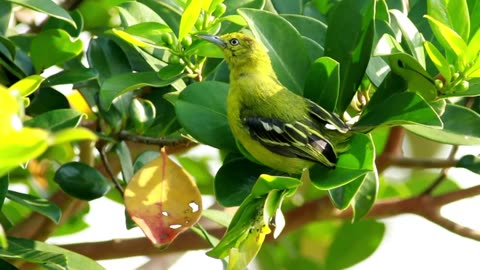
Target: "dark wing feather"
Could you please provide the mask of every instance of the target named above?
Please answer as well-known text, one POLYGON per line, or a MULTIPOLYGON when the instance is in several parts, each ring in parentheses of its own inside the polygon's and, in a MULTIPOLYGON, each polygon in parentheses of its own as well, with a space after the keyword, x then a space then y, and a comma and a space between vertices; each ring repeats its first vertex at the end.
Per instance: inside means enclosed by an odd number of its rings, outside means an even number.
POLYGON ((285 123, 280 120, 271 118, 251 117, 245 117, 243 120, 244 125, 248 128, 251 136, 272 152, 288 157, 296 157, 321 163, 331 167, 335 165, 337 157, 332 145, 327 139, 323 137, 318 129, 314 128, 316 124, 312 123, 306 123, 297 121, 292 123, 285 123))
POLYGON ((330 129, 334 129, 342 133, 347 133, 350 129, 350 127, 342 120, 341 120, 339 116, 334 113, 331 113, 326 110, 317 104, 307 99, 306 98, 307 104, 308 108, 309 106, 310 114, 313 119, 324 125, 330 124, 332 128, 330 129))

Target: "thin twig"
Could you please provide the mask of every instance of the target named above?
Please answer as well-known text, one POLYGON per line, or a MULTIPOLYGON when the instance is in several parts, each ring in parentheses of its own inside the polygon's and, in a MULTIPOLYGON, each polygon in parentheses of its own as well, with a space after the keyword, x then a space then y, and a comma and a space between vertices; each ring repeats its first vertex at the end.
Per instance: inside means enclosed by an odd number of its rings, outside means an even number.
POLYGON ((145 136, 134 134, 124 130, 122 130, 117 134, 117 138, 121 140, 125 140, 129 141, 142 143, 144 144, 157 145, 161 147, 164 146, 172 146, 185 145, 189 144, 193 142, 185 138, 157 138, 145 136))
POLYGON ((397 126, 391 128, 386 144, 382 153, 377 157, 376 162, 377 170, 379 174, 380 174, 391 165, 391 159, 396 158, 402 157, 401 148, 405 131, 402 127, 397 126))
POLYGON ((101 159, 104 166, 111 179, 114 184, 116 188, 120 193, 123 197, 124 191, 124 189, 118 180, 115 176, 113 171, 109 163, 106 152, 105 153, 105 148, 106 147, 102 146, 97 150, 99 150, 101 159))

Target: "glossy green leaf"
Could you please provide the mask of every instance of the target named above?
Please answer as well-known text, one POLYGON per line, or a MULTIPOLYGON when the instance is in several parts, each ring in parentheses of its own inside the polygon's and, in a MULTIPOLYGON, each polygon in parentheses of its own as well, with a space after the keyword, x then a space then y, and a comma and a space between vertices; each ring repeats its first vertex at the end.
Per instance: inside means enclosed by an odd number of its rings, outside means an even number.
POLYGON ((42 76, 36 75, 32 75, 22 79, 14 84, 7 89, 10 91, 17 91, 22 97, 26 97, 28 96, 38 89, 38 88, 44 79, 42 76))
POLYGON ((480 27, 474 34, 468 44, 467 49, 466 55, 466 59, 468 62, 472 62, 476 63, 480 62, 476 57, 477 57, 480 51, 480 27))
POLYGON ((62 213, 60 207, 46 199, 37 197, 27 194, 17 192, 9 190, 6 195, 7 198, 20 204, 25 206, 33 211, 37 212, 49 218, 57 224, 60 220, 62 213))
POLYGON ((238 206, 251 192, 254 185, 261 174, 269 173, 273 172, 273 170, 259 164, 253 163, 244 157, 238 154, 231 154, 231 156, 227 156, 227 159, 217 173, 215 177, 215 184, 214 184, 216 200, 225 207, 234 206, 238 206))
POLYGON ((11 3, 7 1, 2 1, 4 2, 0 2, 0 36, 5 36, 6 34, 6 32, 10 23, 11 16, 13 15, 12 10, 12 5, 11 3))
POLYGON ((172 45, 168 42, 175 42, 172 40, 170 40, 170 36, 173 40, 173 36, 172 30, 164 24, 159 23, 155 22, 145 22, 133 25, 124 30, 125 32, 136 37, 143 38, 140 40, 145 40, 153 44, 164 48, 172 45))
POLYGON ((468 155, 461 157, 459 161, 457 162, 456 167, 464 168, 469 170, 477 174, 480 174, 480 157, 478 156, 471 155, 468 155))
POLYGON ((49 252, 36 250, 34 245, 32 246, 33 241, 25 239, 17 239, 23 241, 29 241, 27 245, 22 245, 18 243, 16 238, 9 238, 9 249, 0 249, 0 257, 6 259, 15 259, 37 264, 42 265, 48 269, 61 270, 68 269, 66 256, 60 253, 49 252))
POLYGON ((364 179, 360 187, 353 198, 351 202, 353 213, 353 222, 359 221, 363 217, 367 214, 374 204, 378 193, 379 185, 379 180, 378 175, 375 168, 375 170, 366 174, 364 179))
POLYGON ((97 71, 94 69, 86 68, 82 68, 74 69, 62 70, 62 71, 51 76, 47 78, 43 81, 42 86, 47 87, 45 86, 50 86, 66 84, 74 84, 98 78, 97 71))
POLYGON ((134 173, 136 172, 144 166, 144 165, 157 158, 161 155, 160 154, 158 151, 148 150, 139 154, 136 159, 134 163, 133 162, 133 167, 134 173))
POLYGON ((189 0, 183 13, 180 22, 179 30, 178 35, 178 41, 182 41, 185 36, 188 35, 195 24, 200 15, 202 5, 202 1, 199 1, 189 0))
POLYGON ((150 8, 146 5, 140 2, 126 1, 117 6, 120 13, 121 20, 124 27, 137 25, 145 23, 160 24, 165 25, 165 22, 160 15, 155 12, 150 8))
POLYGON ((114 145, 115 154, 116 153, 120 162, 122 175, 123 179, 125 183, 128 183, 134 174, 133 164, 131 154, 127 144, 124 140, 114 145))
POLYGON ((435 85, 433 79, 421 65, 418 61, 409 55, 404 53, 395 53, 388 56, 388 61, 392 72, 402 77, 407 83, 409 91, 419 93, 425 100, 432 100, 436 98, 437 94, 437 90, 435 85))
POLYGON ((352 181, 344 185, 328 190, 328 192, 332 202, 337 209, 343 210, 347 208, 359 189, 368 174, 363 175, 358 177, 352 181))
POLYGON ((71 17, 75 23, 75 26, 63 20, 53 17, 48 19, 45 23, 42 28, 42 31, 53 29, 62 29, 66 31, 69 35, 75 38, 78 38, 83 31, 84 24, 84 20, 81 12, 77 9, 74 10, 69 12, 69 13, 71 17))
POLYGON ((304 97, 308 98, 321 106, 327 110, 333 112, 335 109, 339 92, 340 79, 339 72, 339 65, 337 61, 327 57, 321 57, 314 62, 307 74, 304 90, 304 97))
POLYGON ((314 18, 300 15, 290 14, 285 14, 281 16, 292 24, 302 36, 307 37, 312 40, 319 44, 322 48, 325 44, 325 40, 327 29, 327 25, 324 23, 314 18))
POLYGON ((19 258, 26 261, 32 262, 51 267, 50 269, 58 269, 81 270, 87 269, 92 270, 105 270, 102 266, 93 260, 87 257, 59 247, 38 241, 34 241, 27 239, 11 238, 10 236, 9 241, 10 247, 7 251, 15 256, 15 258, 19 258), (65 266, 60 262, 66 262, 65 266), (58 266, 62 268, 54 268, 58 266))
POLYGON ((228 227, 232 219, 232 218, 231 214, 225 212, 225 211, 213 209, 211 208, 206 208, 208 209, 204 209, 202 213, 202 217, 206 218, 224 227, 228 227))
MULTIPOLYGON (((463 40, 467 41, 470 33, 470 21, 469 8, 466 0, 458 0, 454 1, 448 0, 427 0, 427 6, 428 14, 443 24, 454 30, 454 31, 460 35, 463 40)), ((433 29, 434 33, 437 30, 433 29)))
POLYGON ((66 128, 54 133, 51 139, 50 145, 58 145, 75 141, 89 140, 96 141, 97 137, 95 133, 89 129, 82 127, 79 127, 75 128, 66 128))
POLYGON ((447 60, 440 51, 436 48, 434 44, 428 41, 425 41, 424 46, 427 53, 429 57, 437 69, 440 73, 445 79, 446 82, 450 82, 452 75, 452 73, 447 60))
POLYGON ((295 189, 299 187, 302 183, 300 180, 292 177, 280 176, 274 176, 266 174, 261 174, 258 178, 256 182, 251 191, 252 196, 262 196, 268 193, 273 190, 282 190, 295 189))
MULTIPOLYGON (((5 200, 9 185, 9 175, 5 175, 0 177, 0 208, 1 210, 5 202, 5 200)), ((0 245, 1 248, 3 246, 1 245, 0 245)))
POLYGON ((269 55, 276 74, 280 81, 291 91, 298 94, 302 94, 305 80, 305 72, 310 66, 310 59, 304 47, 300 33, 286 20, 281 17, 265 11, 250 9, 239 9, 239 14, 243 16, 257 39, 261 41, 268 50, 269 55), (282 33, 280 36, 278 33, 282 33))
POLYGON ((431 140, 443 143, 463 145, 476 145, 480 143, 480 115, 472 110, 464 107, 451 104, 447 104, 445 111, 441 117, 443 124, 443 129, 437 129, 426 126, 410 125, 404 126, 406 129, 416 134, 431 140))
POLYGON ((52 88, 40 88, 35 94, 33 99, 30 104, 26 109, 26 114, 27 114, 33 117, 53 110, 70 108, 70 105, 67 99, 63 94, 56 90, 52 88))
POLYGON ((378 104, 372 105, 371 109, 366 114, 362 115, 360 119, 356 124, 357 127, 372 127, 372 128, 385 125, 401 125, 416 124, 428 126, 435 128, 442 128, 442 122, 440 118, 433 108, 422 98, 417 94, 409 92, 405 92, 403 93, 393 94, 378 104))
POLYGON ((169 1, 143 0, 137 1, 146 5, 162 18, 168 25, 172 30, 173 32, 178 33, 180 26, 179 26, 181 18, 182 13, 182 9, 173 2, 169 1))
POLYGON ((91 200, 99 198, 106 194, 109 190, 111 186, 109 181, 97 170, 81 162, 71 162, 62 165, 55 173, 54 179, 65 192, 74 197, 84 200, 91 200))
POLYGON ((454 52, 458 57, 463 58, 467 50, 467 46, 466 42, 462 38, 462 37, 453 30, 446 25, 439 21, 428 15, 425 15, 425 18, 427 18, 435 34, 435 36, 439 42, 446 50, 450 50, 454 52))
POLYGON ((413 56, 419 63, 422 67, 426 67, 424 50, 423 47, 424 39, 422 35, 415 26, 406 15, 398 10, 391 10, 390 13, 392 16, 392 24, 396 23, 402 32, 403 38, 405 40, 409 50, 413 56))
POLYGON ((227 7, 227 9, 224 15, 235 15, 237 14, 237 10, 241 8, 249 8, 262 10, 265 4, 265 0, 225 0, 224 3, 227 7))
POLYGON ((179 78, 171 78, 167 80, 164 80, 159 77, 158 73, 154 72, 138 72, 136 73, 127 73, 115 75, 105 80, 101 86, 100 93, 100 103, 102 107, 109 108, 114 99, 122 94, 142 87, 147 86, 161 87, 169 85, 179 78))
POLYGON ((385 232, 385 226, 383 223, 373 220, 366 220, 352 224, 347 222, 346 222, 341 226, 332 242, 332 244, 327 252, 326 259, 326 269, 345 269, 358 263, 371 255, 379 246, 383 239, 385 232))
POLYGON ((228 85, 224 83, 209 81, 195 83, 190 85, 182 91, 176 103, 175 109, 178 120, 185 130, 198 141, 222 149, 236 149, 235 141, 228 125, 226 113, 226 101, 228 90, 228 85))
POLYGON ((340 90, 336 108, 336 113, 343 113, 349 105, 365 73, 371 53, 374 33, 374 15, 375 1, 369 0, 344 0, 336 4, 336 5, 330 13, 325 44, 325 55, 334 59, 340 63, 340 90))
POLYGON ((46 129, 53 131, 59 131, 63 129, 75 127, 80 124, 83 115, 77 111, 72 109, 60 109, 56 110, 52 110, 45 113, 39 115, 31 119, 24 122, 24 126, 46 129))
POLYGON ((168 80, 177 77, 183 73, 185 69, 185 66, 181 64, 168 64, 168 65, 164 67, 161 69, 160 70, 158 74, 161 79, 166 80, 168 80))
POLYGON ((107 79, 115 75, 125 73, 129 73, 132 71, 127 56, 117 43, 110 39, 104 37, 100 37, 95 39, 91 40, 90 44, 88 48, 86 56, 90 67, 94 69, 98 72, 99 82, 101 84, 107 79))
POLYGON ((303 6, 303 1, 301 0, 292 0, 288 1, 280 0, 273 0, 271 1, 276 11, 280 14, 301 14, 301 13, 303 6))
POLYGON ((49 134, 45 131, 40 129, 24 128, 17 132, 8 132, 10 133, 0 135, 0 141, 5 142, 10 142, 7 144, 0 144, 0 176, 5 175, 10 170, 28 161, 41 155, 48 147, 48 138, 49 134))
POLYGON ((349 150, 339 155, 336 167, 333 169, 320 165, 313 166, 310 170, 310 178, 314 186, 319 189, 326 190, 341 186, 348 183, 369 172, 374 170, 374 165, 375 151, 370 137, 363 134, 356 134, 351 138, 349 150))
POLYGON ((65 21, 69 23, 73 26, 76 27, 75 23, 67 11, 62 8, 53 1, 49 0, 6 0, 8 1, 25 7, 51 16, 65 21))
POLYGON ((65 62, 80 54, 84 48, 81 39, 73 40, 66 31, 59 29, 53 29, 39 33, 41 34, 36 35, 31 44, 30 52, 33 64, 37 72, 39 72, 53 65, 63 64, 65 62))

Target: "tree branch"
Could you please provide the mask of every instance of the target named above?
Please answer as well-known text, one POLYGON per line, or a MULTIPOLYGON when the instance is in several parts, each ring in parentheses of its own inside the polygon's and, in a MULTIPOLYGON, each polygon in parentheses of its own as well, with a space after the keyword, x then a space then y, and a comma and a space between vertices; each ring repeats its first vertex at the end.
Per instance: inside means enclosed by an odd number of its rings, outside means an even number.
POLYGON ((402 144, 405 131, 401 126, 397 126, 391 128, 386 144, 382 153, 377 157, 376 161, 376 165, 378 173, 381 174, 384 170, 390 166, 393 158, 397 158, 402 156, 401 149, 402 144))
MULTIPOLYGON (((381 200, 376 203, 368 214, 366 218, 384 218, 398 215, 408 213, 419 215, 432 222, 437 224, 454 233, 468 238, 480 241, 480 232, 460 225, 440 215, 440 208, 449 203, 473 196, 480 195, 480 185, 477 186, 436 196, 427 195, 405 199, 387 199, 381 200)), ((63 245, 61 247, 74 251, 94 259, 111 259, 142 255, 146 256, 163 254, 198 249, 210 248, 207 242, 191 231, 187 231, 178 237, 168 248, 163 250, 155 248, 146 238, 138 238, 63 245)), ((291 210, 285 213, 286 223, 286 227, 284 228, 283 235, 302 227, 311 222, 326 220, 348 220, 352 218, 352 209, 342 211, 335 209, 327 196, 319 199, 306 203, 300 207, 291 210)), ((225 228, 216 228, 208 231, 215 236, 220 237, 225 233, 225 228)), ((271 233, 265 241, 273 241, 271 233)))
POLYGON ((157 145, 161 147, 166 146, 174 146, 194 144, 193 142, 185 138, 157 138, 145 136, 134 134, 124 130, 121 130, 117 135, 117 139, 130 141, 137 142, 145 144, 157 145))

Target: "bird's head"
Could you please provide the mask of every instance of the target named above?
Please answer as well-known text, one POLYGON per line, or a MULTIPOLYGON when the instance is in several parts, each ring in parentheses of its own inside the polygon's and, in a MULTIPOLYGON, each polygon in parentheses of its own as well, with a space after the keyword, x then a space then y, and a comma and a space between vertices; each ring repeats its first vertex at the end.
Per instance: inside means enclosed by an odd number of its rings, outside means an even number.
POLYGON ((242 33, 238 32, 234 32, 219 36, 213 35, 198 35, 198 37, 208 41, 220 47, 224 54, 225 58, 231 69, 249 66, 262 66, 266 64, 270 65, 270 61, 265 49, 262 44, 261 44, 253 38, 242 33))

